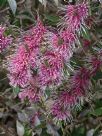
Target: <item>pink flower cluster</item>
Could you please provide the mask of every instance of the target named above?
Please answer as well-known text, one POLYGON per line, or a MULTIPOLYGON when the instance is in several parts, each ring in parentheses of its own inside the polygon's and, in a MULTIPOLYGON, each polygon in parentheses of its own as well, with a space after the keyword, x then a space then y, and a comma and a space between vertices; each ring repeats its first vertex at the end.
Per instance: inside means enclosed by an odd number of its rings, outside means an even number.
POLYGON ((90 84, 90 71, 85 68, 81 68, 77 71, 75 71, 75 74, 71 77, 70 81, 70 85, 69 90, 65 91, 62 91, 59 96, 56 100, 52 107, 52 112, 54 116, 55 114, 55 118, 59 119, 59 118, 63 120, 62 115, 63 112, 64 114, 64 116, 65 120, 69 118, 70 118, 71 115, 71 113, 76 105, 80 102, 80 98, 84 96, 85 96, 86 93, 88 88, 89 88, 90 84), (59 104, 59 106, 56 105, 59 104), (61 116, 58 115, 62 114, 61 115, 61 116), (56 111, 57 109, 57 113, 56 111), (69 114, 70 116, 68 116, 69 114), (60 110, 61 109, 63 110, 60 110))
POLYGON ((88 15, 88 5, 85 3, 81 3, 83 4, 73 5, 69 5, 64 9, 65 15, 63 18, 64 22, 61 23, 64 23, 64 27, 65 26, 69 29, 73 31, 73 30, 77 30, 81 28, 82 27, 80 26, 85 24, 85 20, 88 15))
POLYGON ((86 57, 88 58, 86 58, 88 63, 87 66, 88 67, 90 68, 91 72, 90 71, 91 76, 94 76, 98 70, 99 70, 101 65, 102 65, 102 50, 100 50, 96 51, 96 52, 93 56, 93 54, 89 56, 86 57))
POLYGON ((23 91, 19 93, 19 97, 21 100, 25 100, 23 99, 28 98, 29 101, 30 99, 30 102, 38 102, 40 98, 39 91, 38 93, 37 89, 33 88, 32 86, 28 86, 27 88, 21 90, 23 91))
POLYGON ((28 70, 28 66, 29 68, 28 64, 28 60, 29 56, 28 52, 27 52, 25 47, 22 45, 20 45, 16 52, 12 57, 12 60, 10 61, 9 68, 8 68, 10 72, 8 76, 9 76, 10 81, 10 85, 15 86, 13 87, 19 86, 23 87, 27 85, 29 81, 30 75, 29 71, 28 70))
POLYGON ((0 54, 10 43, 11 45, 12 40, 10 36, 5 36, 4 33, 6 29, 5 27, 1 26, 0 27, 0 54))
POLYGON ((38 67, 39 63, 40 47, 40 45, 43 35, 45 31, 45 30, 40 20, 38 20, 37 24, 32 30, 31 34, 27 36, 24 37, 24 42, 20 43, 19 47, 17 49, 15 54, 13 55, 12 56, 9 63, 9 67, 8 68, 9 72, 8 76, 10 80, 10 86, 11 84, 14 88, 15 87, 19 86, 17 87, 24 88, 20 91, 22 91, 19 95, 19 96, 23 101, 26 97, 27 98, 31 101, 38 101, 39 99, 38 92, 34 84, 37 80, 36 79, 36 74, 34 74, 34 70, 35 72, 38 67))
POLYGON ((45 28, 39 19, 37 21, 37 25, 33 28, 32 29, 30 34, 26 36, 24 36, 24 40, 23 41, 19 46, 16 52, 12 57, 10 61, 8 69, 9 69, 9 74, 8 76, 10 80, 10 84, 15 87, 19 87, 22 88, 20 93, 19 96, 22 100, 26 99, 26 98, 30 100, 30 102, 36 102, 40 101, 42 95, 44 98, 46 91, 45 93, 46 88, 52 89, 51 90, 51 92, 57 92, 54 94, 58 94, 56 99, 53 99, 53 104, 51 108, 51 115, 55 118, 59 120, 66 120, 70 118, 72 114, 71 113, 76 105, 80 102, 81 98, 85 96, 91 85, 90 83, 90 79, 99 68, 101 64, 101 59, 100 54, 98 54, 98 58, 92 56, 92 59, 87 62, 90 66, 88 70, 85 66, 84 68, 84 66, 74 72, 70 79, 69 78, 69 72, 67 75, 68 69, 68 65, 70 65, 70 59, 73 55, 74 49, 76 47, 77 35, 80 30, 82 25, 85 25, 85 19, 87 18, 88 14, 88 5, 84 3, 76 5, 68 5, 65 10, 65 14, 63 18, 61 18, 60 27, 61 29, 59 30, 55 33, 45 28), (64 88, 64 83, 66 83, 69 82, 70 84, 68 88, 61 91, 58 91, 58 87, 63 86, 64 88))
POLYGON ((87 64, 86 66, 86 63, 84 67, 82 67, 73 73, 73 76, 70 77, 70 82, 69 80, 70 84, 69 89, 65 91, 63 89, 61 93, 60 92, 57 98, 52 106, 52 113, 55 117, 56 118, 61 120, 66 119, 64 120, 72 118, 71 115, 72 115, 71 112, 73 111, 74 107, 75 107, 80 103, 81 99, 82 98, 86 96, 87 96, 88 92, 90 89, 92 85, 91 82, 91 78, 96 75, 97 71, 99 71, 101 66, 102 66, 102 50, 99 50, 94 53, 96 54, 91 54, 91 55, 86 57, 85 61, 87 64), (68 116, 69 115, 71 116, 68 116))
POLYGON ((39 81, 41 86, 46 86, 44 87, 48 86, 53 85, 53 86, 58 85, 61 83, 62 75, 63 61, 62 61, 60 53, 56 52, 52 52, 48 51, 43 55, 45 56, 41 58, 41 63, 39 67, 38 73, 39 77, 39 81))

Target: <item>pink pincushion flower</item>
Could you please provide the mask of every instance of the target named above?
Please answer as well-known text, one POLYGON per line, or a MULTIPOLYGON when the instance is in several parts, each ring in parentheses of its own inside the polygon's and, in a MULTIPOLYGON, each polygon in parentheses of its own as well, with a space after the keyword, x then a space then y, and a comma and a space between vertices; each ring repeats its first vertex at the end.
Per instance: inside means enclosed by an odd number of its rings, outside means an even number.
POLYGON ((23 71, 28 64, 28 61, 29 55, 27 51, 23 45, 20 45, 18 49, 17 50, 16 54, 13 55, 11 59, 9 64, 9 68, 7 69, 9 69, 11 73, 17 73, 23 71))
POLYGON ((19 86, 22 87, 26 87, 28 85, 30 76, 32 76, 28 73, 30 72, 26 70, 24 70, 18 73, 12 73, 8 74, 8 77, 10 81, 10 85, 11 85, 15 87, 19 86))
POLYGON ((59 55, 56 51, 55 53, 53 52, 46 52, 44 57, 42 57, 41 62, 41 64, 39 68, 39 80, 42 85, 47 85, 45 86, 50 85, 59 85, 61 82, 62 78, 62 74, 63 62, 61 58, 60 53, 59 55))
POLYGON ((100 68, 100 67, 102 63, 102 61, 96 57, 94 57, 94 59, 93 57, 91 62, 93 69, 92 67, 94 73, 95 72, 100 68))
POLYGON ((74 33, 70 31, 66 30, 65 30, 60 33, 60 38, 59 43, 61 39, 62 40, 62 44, 61 44, 57 47, 58 49, 58 51, 62 56, 66 63, 67 62, 70 60, 70 59, 73 53, 73 50, 74 46, 73 46, 75 43, 76 37, 74 33))
POLYGON ((22 101, 23 100, 27 98, 30 102, 38 102, 40 98, 39 93, 36 88, 35 90, 34 88, 30 86, 26 88, 21 90, 22 92, 19 93, 19 97, 22 101))
POLYGON ((86 65, 86 67, 89 67, 90 71, 90 75, 93 76, 95 75, 98 70, 100 70, 100 68, 102 64, 102 50, 98 49, 100 50, 95 50, 95 53, 94 51, 95 54, 88 54, 85 58, 85 62, 87 62, 86 65))
POLYGON ((32 49, 35 53, 39 53, 39 48, 43 38, 44 34, 46 30, 41 21, 39 20, 38 19, 36 26, 30 30, 31 34, 27 36, 24 37, 24 40, 25 42, 28 46, 30 51, 32 51, 32 49))
POLYGON ((76 101, 76 97, 74 95, 67 91, 64 91, 60 94, 59 99, 61 104, 66 108, 67 106, 68 109, 74 106, 72 105, 75 105, 76 101))
POLYGON ((91 75, 92 77, 95 73, 96 75, 96 73, 100 68, 101 64, 102 66, 102 61, 100 55, 98 57, 98 53, 96 56, 90 56, 92 57, 88 58, 87 63, 88 61, 88 65, 91 71, 91 75))
POLYGON ((73 88, 72 88, 71 92, 72 90, 73 98, 74 96, 76 100, 80 98, 81 97, 85 96, 85 91, 79 87, 75 88, 77 87, 73 88))
POLYGON ((35 52, 31 52, 29 58, 28 62, 31 69, 33 69, 33 70, 38 68, 39 64, 39 60, 37 54, 36 56, 35 52))
POLYGON ((55 51, 56 52, 47 51, 44 55, 43 59, 42 57, 43 61, 47 61, 48 65, 51 66, 56 67, 57 71, 59 69, 60 70, 63 66, 63 59, 61 55, 60 56, 59 52, 55 51))
POLYGON ((49 39, 48 38, 49 41, 52 45, 52 47, 58 47, 59 42, 58 44, 59 40, 59 38, 57 34, 52 34, 51 40, 49 39))
POLYGON ((61 32, 60 35, 63 41, 63 43, 70 44, 70 47, 74 42, 75 44, 76 36, 73 32, 68 30, 65 30, 61 32))
POLYGON ((51 111, 52 115, 56 118, 54 119, 60 120, 64 120, 65 121, 70 118, 71 118, 71 114, 69 110, 64 108, 63 105, 61 105, 59 101, 55 101, 55 102, 52 107, 51 111))
MULTIPOLYGON (((60 45, 59 46, 59 41, 60 37, 59 37, 58 33, 56 34, 52 32, 48 31, 46 31, 46 33, 44 35, 44 41, 42 43, 43 46, 41 46, 46 48, 44 53, 49 52, 51 52, 52 51, 54 55, 55 52, 58 52, 58 49, 60 45)), ((57 53, 57 54, 58 54, 59 53, 57 53)))
POLYGON ((45 35, 44 40, 45 40, 45 44, 47 44, 48 49, 53 50, 51 51, 56 52, 57 55, 58 53, 63 62, 66 61, 68 62, 70 58, 72 55, 72 50, 73 46, 71 45, 70 44, 70 43, 73 44, 75 40, 75 35, 71 33, 70 34, 66 36, 66 34, 64 32, 60 33, 60 35, 50 32, 49 32, 45 35))
POLYGON ((41 86, 57 85, 61 84, 61 82, 62 76, 60 71, 59 70, 58 72, 56 67, 49 67, 45 65, 47 64, 42 64, 39 69, 39 82, 41 86))
POLYGON ((90 79, 89 81, 90 77, 90 71, 88 69, 84 68, 80 68, 73 76, 71 79, 72 87, 75 88, 73 87, 78 88, 76 87, 83 89, 89 88, 90 82, 89 83, 90 79))
POLYGON ((82 23, 83 25, 85 21, 85 19, 88 15, 88 8, 87 4, 81 3, 83 4, 75 5, 68 5, 66 8, 66 14, 64 18, 64 21, 66 22, 66 26, 67 24, 69 29, 70 30, 74 31, 80 29, 82 23))
POLYGON ((58 47, 58 51, 61 55, 65 63, 70 61, 71 56, 72 58, 73 53, 72 48, 67 44, 63 44, 58 47))
POLYGON ((77 9, 79 16, 80 18, 81 16, 81 20, 85 19, 88 15, 88 9, 89 11, 88 6, 88 4, 87 3, 84 3, 77 5, 77 9))
POLYGON ((86 39, 83 39, 83 43, 84 47, 87 47, 91 45, 91 41, 86 39))
POLYGON ((15 55, 13 56, 12 57, 10 61, 8 69, 10 71, 10 75, 9 73, 8 76, 10 80, 10 84, 13 86, 19 86, 23 87, 26 86, 27 83, 29 79, 30 75, 30 73, 28 69, 28 61, 29 55, 26 50, 24 46, 21 45, 21 47, 20 45, 15 55))
POLYGON ((42 23, 40 19, 38 17, 37 22, 36 26, 35 26, 33 31, 32 32, 33 35, 37 35, 39 37, 41 36, 38 34, 43 34, 46 30, 42 23))
POLYGON ((2 26, 0 26, 0 52, 2 52, 10 43, 11 45, 12 39, 10 36, 4 36, 4 33, 6 28, 2 26))
POLYGON ((15 86, 19 86, 24 87, 27 85, 28 85, 28 83, 31 77, 31 69, 36 69, 39 63, 38 63, 39 58, 38 53, 39 55, 39 49, 43 35, 45 31, 45 29, 40 20, 39 21, 38 19, 37 24, 31 31, 31 35, 29 36, 24 37, 24 46, 21 44, 17 50, 16 54, 12 56, 11 60, 10 61, 8 71, 9 69, 10 73, 8 76, 10 80, 10 84, 15 86))

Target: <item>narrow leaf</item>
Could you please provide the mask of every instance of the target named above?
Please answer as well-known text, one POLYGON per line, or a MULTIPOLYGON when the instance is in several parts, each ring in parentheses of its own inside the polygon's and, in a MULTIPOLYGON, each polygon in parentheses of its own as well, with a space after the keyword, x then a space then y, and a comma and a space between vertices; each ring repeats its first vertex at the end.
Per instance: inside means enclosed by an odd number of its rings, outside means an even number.
POLYGON ((14 14, 15 14, 17 7, 17 5, 16 0, 7 0, 11 9, 13 13, 14 14))
POLYGON ((98 116, 102 116, 102 107, 100 108, 95 109, 92 113, 91 111, 90 114, 96 116, 97 117, 98 116))
POLYGON ((46 0, 39 0, 39 1, 44 7, 45 8, 46 8, 47 2, 46 0))
POLYGON ((59 4, 58 0, 54 0, 55 3, 58 7, 58 2, 59 4))
POLYGON ((18 121, 16 122, 17 132, 18 136, 24 136, 24 126, 18 121))
POLYGON ((81 30, 81 33, 84 38, 88 40, 90 40, 90 35, 88 29, 88 27, 87 29, 84 25, 81 30))

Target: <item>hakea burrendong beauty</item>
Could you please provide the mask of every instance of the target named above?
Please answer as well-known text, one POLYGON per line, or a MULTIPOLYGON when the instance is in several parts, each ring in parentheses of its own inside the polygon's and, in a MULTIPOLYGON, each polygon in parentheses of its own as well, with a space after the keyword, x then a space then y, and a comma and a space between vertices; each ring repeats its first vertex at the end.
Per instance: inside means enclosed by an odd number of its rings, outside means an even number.
POLYGON ((38 102, 40 99, 40 95, 38 91, 36 90, 38 89, 33 88, 35 87, 29 86, 24 89, 21 90, 23 91, 19 93, 19 97, 21 100, 25 100, 23 99, 28 98, 30 102, 38 102))
POLYGON ((89 67, 90 71, 91 70, 90 74, 91 72, 91 76, 94 76, 99 69, 100 71, 100 68, 102 64, 102 49, 101 51, 100 49, 96 51, 94 55, 92 54, 93 55, 88 55, 85 60, 86 61, 87 59, 87 63, 86 66, 89 67))
MULTIPOLYGON (((98 59, 97 58, 92 56, 92 59, 87 62, 90 67, 87 69, 86 65, 82 67, 73 73, 73 77, 72 75, 70 79, 69 77, 69 72, 70 60, 73 55, 74 49, 79 46, 78 45, 76 46, 78 37, 76 33, 81 30, 81 26, 86 24, 85 23, 85 19, 87 18, 88 14, 88 5, 84 3, 76 5, 69 5, 67 6, 65 11, 65 15, 61 20, 60 25, 60 29, 55 33, 49 30, 45 27, 43 25, 39 19, 37 21, 37 25, 33 28, 31 29, 31 33, 26 36, 24 36, 24 40, 23 41, 19 46, 16 52, 12 57, 9 64, 9 74, 8 76, 10 80, 10 84, 14 87, 20 87, 21 89, 19 96, 21 100, 25 100, 26 98, 31 102, 40 102, 40 100, 46 100, 46 89, 50 89, 51 93, 51 98, 53 102, 51 107, 50 108, 50 112, 53 117, 58 120, 66 120, 70 118, 71 117, 72 119, 72 114, 71 114, 75 106, 77 106, 80 102, 82 97, 86 96, 87 94, 87 90, 89 90, 91 85, 91 78, 94 74, 99 68, 101 64, 100 53, 98 59), (56 99, 52 97, 54 92, 56 95, 56 99), (60 86, 64 88, 65 89, 63 89, 59 91, 60 86), (64 84, 64 83, 67 84, 65 88, 64 84)), ((73 70, 72 67, 71 70, 73 70)))
POLYGON ((80 29, 81 25, 85 24, 85 20, 88 15, 88 5, 85 3, 76 5, 71 5, 65 6, 67 7, 62 10, 65 12, 65 15, 62 19, 61 23, 58 24, 63 28, 64 27, 65 27, 69 30, 75 31, 76 30, 80 29))
POLYGON ((41 42, 41 38, 42 38, 44 32, 44 28, 40 21, 39 20, 37 26, 32 29, 32 32, 30 36, 26 36, 24 39, 25 42, 20 44, 16 52, 12 57, 10 62, 9 67, 10 74, 8 75, 10 80, 10 84, 15 87, 18 86, 23 87, 23 88, 29 85, 29 82, 32 76, 31 73, 31 69, 32 67, 36 69, 38 64, 36 63, 38 63, 37 59, 38 59, 37 55, 39 54, 39 47, 41 42))
POLYGON ((0 29, 0 54, 10 43, 11 45, 12 38, 9 36, 5 36, 5 33, 4 35, 6 28, 7 27, 3 27, 1 24, 0 29))
POLYGON ((85 95, 87 91, 88 88, 89 90, 90 82, 90 71, 85 68, 81 68, 77 71, 75 71, 75 74, 71 77, 70 82, 70 89, 67 91, 63 91, 55 101, 55 102, 52 107, 52 113, 55 117, 55 119, 59 119, 61 120, 65 119, 65 120, 70 118, 71 117, 71 113, 73 109, 80 101, 81 97, 85 96, 85 95))
POLYGON ((45 56, 41 58, 41 63, 39 67, 38 74, 39 72, 38 76, 39 74, 39 82, 41 85, 42 86, 57 85, 61 84, 61 81, 63 78, 62 79, 63 75, 62 76, 63 61, 62 56, 59 54, 61 53, 48 51, 43 55, 45 56))
POLYGON ((10 80, 10 84, 15 87, 17 86, 21 86, 22 87, 27 86, 28 82, 29 82, 30 74, 29 70, 28 69, 29 66, 28 65, 29 54, 28 53, 26 50, 26 48, 22 45, 20 45, 20 46, 16 52, 17 53, 13 55, 12 58, 12 59, 9 65, 9 68, 8 68, 10 72, 8 76, 9 76, 10 80))

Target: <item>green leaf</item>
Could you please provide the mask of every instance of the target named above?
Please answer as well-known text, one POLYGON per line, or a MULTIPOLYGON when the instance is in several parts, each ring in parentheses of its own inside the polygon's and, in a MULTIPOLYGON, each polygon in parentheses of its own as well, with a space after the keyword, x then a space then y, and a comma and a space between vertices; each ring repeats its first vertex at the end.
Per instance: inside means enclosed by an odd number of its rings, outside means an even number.
POLYGON ((16 18, 23 20, 29 20, 33 22, 34 22, 34 19, 27 15, 21 14, 19 15, 17 15, 16 18))
POLYGON ((6 2, 6 0, 0 0, 0 7, 5 6, 6 2))
POLYGON ((102 108, 102 99, 96 99, 95 102, 95 107, 98 108, 102 108))
POLYGON ((85 128, 83 127, 77 127, 79 128, 75 128, 72 133, 71 136, 86 136, 85 128))
POLYGON ((15 15, 17 7, 17 5, 16 0, 7 0, 12 11, 14 15, 15 15))
POLYGON ((90 40, 90 36, 88 28, 87 28, 84 26, 82 26, 81 30, 81 34, 83 37, 84 38, 88 40, 90 40))
POLYGON ((16 96, 20 91, 20 88, 18 87, 14 88, 13 87, 13 91, 16 96))
POLYGON ((55 15, 51 14, 53 15, 45 14, 45 20, 47 20, 49 24, 54 25, 56 25, 58 22, 59 21, 59 17, 56 15, 55 15))
POLYGON ((41 136, 52 136, 45 131, 47 131, 46 128, 43 128, 42 131, 41 136))
POLYGON ((24 136, 24 134, 25 130, 23 125, 17 120, 16 123, 17 132, 18 136, 24 136))
POLYGON ((51 93, 51 90, 47 87, 45 91, 46 95, 49 97, 51 93))
POLYGON ((102 107, 100 108, 98 108, 93 111, 90 112, 90 114, 95 116, 98 117, 96 116, 101 116, 102 114, 102 107))
POLYGON ((93 78, 93 79, 97 81, 102 78, 102 72, 100 71, 99 70, 93 78))
POLYGON ((47 1, 46 0, 39 0, 39 1, 46 9, 47 1))

